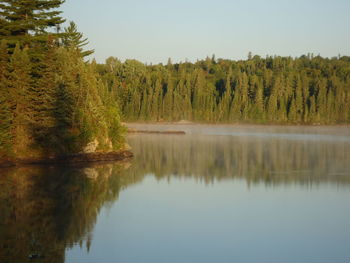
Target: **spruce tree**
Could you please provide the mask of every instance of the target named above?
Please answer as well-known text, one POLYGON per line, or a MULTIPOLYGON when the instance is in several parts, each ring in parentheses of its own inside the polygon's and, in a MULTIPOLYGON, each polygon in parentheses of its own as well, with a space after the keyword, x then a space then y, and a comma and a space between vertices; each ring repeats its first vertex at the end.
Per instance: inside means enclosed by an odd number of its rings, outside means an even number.
POLYGON ((267 119, 272 122, 276 122, 274 121, 278 120, 278 89, 280 86, 280 81, 279 77, 277 77, 274 82, 273 86, 271 90, 270 95, 268 98, 267 109, 267 119))
POLYGON ((233 73, 228 73, 225 84, 225 91, 220 101, 218 108, 218 120, 223 121, 228 121, 229 116, 229 112, 231 103, 231 74, 233 73))
POLYGON ((3 155, 8 155, 11 153, 12 145, 11 141, 12 137, 11 131, 13 115, 11 111, 9 100, 10 100, 9 88, 9 84, 8 80, 9 76, 9 57, 7 47, 7 43, 4 39, 0 44, 0 157, 3 155))
MULTIPOLYGON (((57 8, 61 6, 64 2, 64 0, 45 0, 47 1, 39 0, 0 0, 0 15, 3 19, 0 23, 2 24, 2 28, 0 31, 0 39, 7 39, 11 45, 18 43, 22 46, 32 46, 38 42, 45 43, 47 39, 46 36, 50 28, 56 28, 65 21, 65 20, 60 17, 61 11, 57 11, 57 8)), ((54 35, 60 35, 58 32, 54 35)))
POLYGON ((305 60, 305 57, 296 58, 270 57, 264 59, 255 57, 247 61, 233 61, 221 59, 217 61, 206 59, 193 63, 185 63, 162 65, 144 65, 138 62, 111 63, 110 58, 105 65, 101 65, 100 72, 107 72, 101 74, 108 86, 117 90, 117 94, 125 120, 133 120, 144 119, 145 112, 152 112, 146 119, 155 121, 162 119, 174 120, 185 119, 199 121, 209 121, 234 122, 238 121, 288 123, 349 123, 349 82, 348 69, 350 60, 344 59, 325 59, 318 57, 305 60), (159 107, 160 117, 155 116, 157 98, 159 107), (168 89, 169 75, 172 75, 172 86, 168 89), (144 80, 146 75, 152 80, 149 85, 144 80), (159 97, 158 94, 159 87, 155 85, 156 80, 161 84, 159 97), (225 109, 229 104, 229 109, 225 109), (139 114, 141 109, 143 113, 139 114))
POLYGON ((10 69, 8 86, 9 84, 9 97, 8 101, 13 117, 13 121, 11 126, 12 142, 14 153, 18 156, 25 155, 28 145, 32 143, 31 139, 31 132, 29 124, 33 118, 33 112, 31 108, 30 94, 31 82, 30 71, 31 73, 31 64, 26 50, 21 50, 20 46, 18 43, 14 50, 14 52, 10 59, 9 67, 10 69))
POLYGON ((158 103, 161 101, 160 97, 162 96, 161 91, 161 84, 159 80, 157 79, 155 84, 154 85, 154 89, 151 102, 150 111, 150 116, 151 120, 159 120, 159 109, 161 104, 158 103))
POLYGON ((88 40, 84 37, 82 33, 78 32, 76 24, 72 21, 71 21, 69 26, 65 28, 65 34, 63 37, 63 43, 66 47, 75 49, 80 53, 82 57, 85 57, 90 55, 94 53, 94 50, 83 50, 84 47, 89 44, 88 40))
POLYGON ((164 97, 163 106, 163 118, 167 120, 172 120, 173 116, 173 112, 174 96, 174 86, 173 81, 171 76, 169 75, 167 79, 167 88, 166 93, 164 97))
POLYGON ((252 120, 255 120, 264 121, 264 100, 263 87, 261 83, 260 82, 255 85, 257 85, 255 93, 253 108, 253 113, 252 120))
POLYGON ((36 85, 31 88, 31 102, 33 114, 32 123, 34 131, 34 135, 37 141, 37 143, 47 147, 52 146, 51 143, 55 136, 55 127, 57 124, 57 120, 55 114, 56 110, 57 94, 58 89, 57 78, 57 72, 58 68, 57 61, 56 47, 53 40, 50 38, 47 44, 47 49, 43 55, 41 78, 38 79, 36 85))

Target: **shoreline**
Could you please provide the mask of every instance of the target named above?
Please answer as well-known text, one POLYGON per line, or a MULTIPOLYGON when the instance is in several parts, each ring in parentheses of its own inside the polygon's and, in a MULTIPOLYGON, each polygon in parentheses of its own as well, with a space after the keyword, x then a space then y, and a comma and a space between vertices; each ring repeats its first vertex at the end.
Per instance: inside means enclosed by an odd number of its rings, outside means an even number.
POLYGON ((154 123, 148 122, 149 123, 136 122, 134 123, 123 123, 128 129, 128 135, 136 134, 136 131, 143 131, 140 133, 147 134, 181 134, 215 134, 216 132, 223 133, 238 133, 242 135, 247 134, 271 133, 272 134, 311 134, 324 135, 345 136, 350 138, 350 125, 283 125, 271 125, 249 124, 220 124, 190 123, 180 123, 160 122, 154 123))
POLYGON ((160 134, 177 135, 184 135, 186 134, 185 131, 173 130, 167 130, 163 131, 157 130, 140 130, 132 128, 128 128, 127 133, 130 134, 141 134, 139 133, 146 134, 160 134))
POLYGON ((17 167, 29 165, 69 165, 84 164, 102 162, 108 162, 121 161, 132 158, 134 156, 132 152, 127 150, 121 150, 123 151, 110 152, 102 153, 104 152, 86 153, 80 153, 54 157, 44 158, 22 158, 6 159, 0 160, 0 169, 2 168, 17 167))
POLYGON ((122 124, 126 126, 131 125, 177 125, 181 126, 192 125, 201 125, 224 126, 234 126, 251 127, 256 126, 267 127, 271 126, 280 127, 350 127, 350 123, 348 124, 318 124, 306 123, 302 124, 294 123, 288 123, 284 124, 278 123, 238 123, 240 122, 232 123, 209 122, 203 122, 179 121, 175 122, 159 121, 139 121, 133 122, 122 122, 122 124))

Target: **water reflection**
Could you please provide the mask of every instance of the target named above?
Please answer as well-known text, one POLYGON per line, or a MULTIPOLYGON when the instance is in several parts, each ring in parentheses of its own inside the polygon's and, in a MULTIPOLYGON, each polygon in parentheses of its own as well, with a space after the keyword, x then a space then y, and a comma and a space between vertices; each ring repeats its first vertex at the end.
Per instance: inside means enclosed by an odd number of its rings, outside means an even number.
MULTIPOLYGON (((0 171, 0 263, 25 262, 32 262, 31 258, 35 258, 43 262, 65 263, 65 254, 68 249, 77 249, 77 243, 84 251, 89 251, 93 238, 93 229, 102 207, 115 204, 121 191, 131 185, 142 181, 147 175, 152 174, 158 179, 165 179, 170 181, 172 177, 190 177, 209 184, 218 181, 238 179, 249 186, 262 185, 288 185, 295 184, 308 187, 328 184, 345 187, 350 186, 350 142, 346 140, 285 140, 284 138, 268 136, 229 136, 194 134, 181 136, 177 135, 162 135, 138 134, 129 136, 128 140, 135 155, 133 161, 116 164, 102 164, 89 167, 62 168, 46 167, 25 167, 0 171)), ((149 202, 156 212, 154 216, 165 215, 164 208, 172 209, 170 203, 177 198, 172 197, 162 206, 149 202)), ((205 208, 203 212, 208 211, 208 215, 201 217, 219 216, 212 210, 205 208)), ((184 197, 184 203, 191 199, 191 190, 184 197)), ((146 224, 142 229, 146 234, 149 226, 146 224)), ((241 191, 240 184, 236 186, 235 191, 241 191)), ((153 200, 162 200, 163 196, 157 196, 153 200)), ((145 199, 152 191, 143 193, 145 199)), ((223 205, 223 210, 226 214, 229 209, 223 205)), ((258 205, 252 212, 260 211, 258 205)), ((143 215, 150 215, 149 211, 144 211, 143 215)), ((216 203, 225 202, 219 198, 216 203)), ((142 205, 136 209, 142 211, 142 205)), ((189 215, 192 209, 185 212, 189 215)), ((262 214, 269 219, 268 214, 262 214)), ((107 260, 110 254, 105 254, 107 260)), ((192 206, 198 205, 194 201, 192 206)), ((139 221, 136 225, 143 225, 139 221)), ((296 202, 299 200, 295 194, 296 202)), ((184 184, 177 187, 183 188, 184 184)))
POLYGON ((124 171, 129 163, 112 164, 83 168, 68 168, 28 167, 6 170, 1 170, 0 183, 0 262, 4 263, 23 262, 29 262, 33 259, 37 259, 41 262, 55 262, 60 263, 65 261, 65 250, 78 243, 89 250, 92 238, 91 234, 98 214, 102 206, 115 202, 121 189, 140 180, 131 176, 125 176, 124 171))
POLYGON ((176 176, 191 176, 207 182, 225 179, 240 178, 246 180, 248 184, 264 182, 266 184, 295 183, 309 185, 325 182, 340 184, 350 184, 350 142, 302 140, 286 140, 282 138, 271 138, 251 136, 224 136, 190 135, 181 136, 175 135, 154 135, 144 134, 129 136, 129 141, 135 154, 132 171, 141 174, 153 173, 158 178, 176 176))

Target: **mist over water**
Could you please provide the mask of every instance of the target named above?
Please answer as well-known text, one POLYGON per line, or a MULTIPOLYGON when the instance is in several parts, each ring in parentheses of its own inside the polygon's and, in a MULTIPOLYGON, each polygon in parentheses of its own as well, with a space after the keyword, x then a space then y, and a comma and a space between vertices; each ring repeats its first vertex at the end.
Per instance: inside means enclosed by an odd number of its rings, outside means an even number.
POLYGON ((38 262, 223 262, 287 262, 318 263, 327 262, 346 263, 350 261, 349 247, 350 241, 350 127, 307 127, 204 125, 150 125, 130 124, 131 127, 142 130, 183 130, 187 135, 153 134, 130 134, 127 139, 135 155, 131 161, 113 164, 98 164, 87 167, 31 167, 3 170, 0 179, 1 192, 0 197, 0 262, 31 262, 29 255, 39 255, 38 262))
POLYGON ((158 176, 183 176, 194 177, 213 181, 223 179, 242 178, 248 183, 257 182, 263 182, 267 184, 289 183, 294 182, 302 184, 322 182, 344 183, 350 181, 350 137, 346 136, 320 135, 307 134, 314 138, 310 141, 306 138, 295 139, 295 134, 291 134, 289 139, 270 133, 255 132, 254 135, 245 134, 241 136, 236 134, 227 136, 219 133, 214 136, 205 134, 207 130, 202 133, 192 133, 184 136, 174 135, 156 135, 146 134, 129 136, 129 141, 133 148, 135 155, 134 169, 139 170, 137 166, 141 165, 140 169, 144 169, 144 173, 152 173, 158 176))
POLYGON ((219 124, 215 125, 195 124, 180 124, 153 124, 131 123, 127 124, 128 127, 139 130, 160 131, 183 131, 187 134, 204 135, 225 135, 245 137, 248 136, 264 137, 281 138, 289 140, 295 139, 304 140, 314 139, 315 140, 345 141, 350 142, 350 126, 293 126, 271 125, 227 125, 219 124))

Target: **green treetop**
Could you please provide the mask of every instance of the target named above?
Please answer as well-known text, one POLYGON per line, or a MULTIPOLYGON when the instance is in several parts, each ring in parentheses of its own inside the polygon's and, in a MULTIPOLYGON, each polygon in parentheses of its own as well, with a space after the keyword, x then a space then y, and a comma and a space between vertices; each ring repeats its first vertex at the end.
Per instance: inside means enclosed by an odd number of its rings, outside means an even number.
POLYGON ((57 11, 56 8, 60 7, 64 2, 64 0, 2 0, 0 3, 0 29, 0 40, 5 39, 14 46, 18 41, 23 46, 29 46, 33 44, 33 40, 41 42, 46 42, 46 36, 50 29, 59 27, 65 20, 60 17, 61 11, 57 11))
POLYGON ((65 34, 63 38, 63 44, 68 47, 71 48, 75 49, 80 53, 82 57, 85 57, 90 55, 94 53, 94 50, 89 50, 83 51, 83 47, 87 45, 89 43, 87 39, 88 38, 84 38, 82 33, 78 32, 76 24, 72 21, 71 21, 69 26, 65 28, 65 34))

